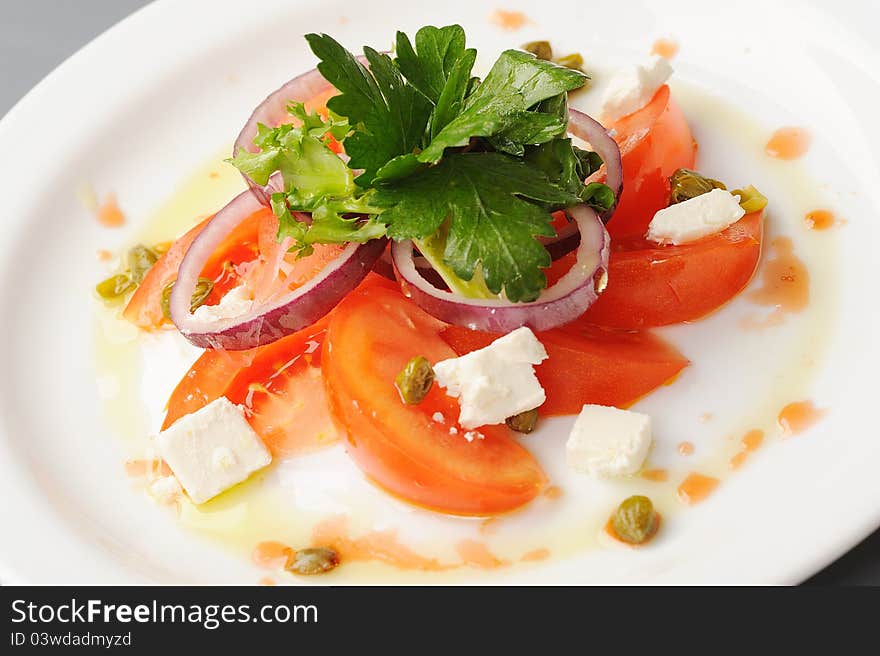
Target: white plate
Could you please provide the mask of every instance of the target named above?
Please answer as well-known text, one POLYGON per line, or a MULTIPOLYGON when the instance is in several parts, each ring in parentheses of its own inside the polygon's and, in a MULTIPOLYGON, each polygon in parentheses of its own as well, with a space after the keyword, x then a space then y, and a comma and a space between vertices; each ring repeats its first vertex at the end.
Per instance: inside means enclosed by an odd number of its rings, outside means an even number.
MULTIPOLYGON (((622 63, 644 55, 656 37, 672 36, 681 43, 676 78, 686 111, 705 110, 704 91, 753 118, 753 124, 721 111, 694 122, 705 166, 759 185, 773 199, 772 232, 791 234, 808 258, 819 304, 779 332, 741 337, 730 350, 718 343, 743 307, 734 305, 700 325, 666 331, 697 363, 672 387, 661 390, 642 406, 659 417, 657 460, 673 462, 677 434, 698 435, 707 448, 773 408, 778 398, 811 398, 830 411, 820 425, 794 440, 775 439, 701 506, 670 514, 661 541, 640 551, 596 548, 530 566, 489 573, 471 570, 457 580, 505 582, 798 582, 840 555, 880 524, 880 442, 876 426, 877 321, 875 256, 879 135, 875 114, 880 56, 868 29, 880 15, 865 3, 838 2, 832 12, 818 3, 743 2, 723 7, 708 2, 557 2, 547 6, 509 0, 504 9, 522 9, 532 21, 520 31, 505 32, 487 21, 493 5, 457 0, 426 5, 383 0, 367 3, 264 1, 256 12, 248 3, 163 0, 140 11, 83 49, 40 84, 0 122, 0 149, 3 153, 4 227, 0 241, 0 360, 4 372, 0 388, 0 580, 29 582, 253 582, 257 574, 239 557, 180 530, 168 515, 131 490, 119 467, 127 448, 109 431, 98 410, 90 287, 103 271, 94 260, 95 248, 121 246, 187 175, 228 144, 253 106, 270 90, 313 62, 300 35, 310 31, 330 32, 351 47, 387 44, 394 30, 460 21, 484 60, 503 48, 547 35, 566 49, 583 51, 590 67, 622 63), (816 140, 802 167, 820 184, 793 192, 787 167, 761 157, 756 142, 778 125, 806 125, 816 140), (118 192, 133 226, 113 235, 96 225, 75 198, 83 182, 118 192), (804 231, 799 212, 817 198, 849 221, 825 241, 804 231), (715 426, 696 428, 696 416, 710 410, 720 417, 715 426), (730 131, 752 125, 732 143, 730 131)), ((601 515, 615 493, 572 481, 572 495, 601 515)), ((549 427, 539 454, 545 461, 568 425, 563 420, 549 427)), ((161 404, 167 391, 149 386, 143 392, 161 404)), ((696 458, 687 468, 710 467, 696 458)))

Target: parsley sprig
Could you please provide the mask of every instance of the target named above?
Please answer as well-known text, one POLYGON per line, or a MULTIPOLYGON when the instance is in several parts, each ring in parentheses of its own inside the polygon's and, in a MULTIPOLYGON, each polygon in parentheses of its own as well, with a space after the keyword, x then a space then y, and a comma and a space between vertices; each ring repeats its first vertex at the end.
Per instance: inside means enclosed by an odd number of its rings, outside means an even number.
POLYGON ((394 239, 412 239, 453 289, 469 296, 504 296, 513 302, 537 299, 547 282, 543 271, 551 259, 538 238, 554 236, 551 213, 584 201, 605 210, 614 202, 613 192, 605 185, 582 182, 602 164, 598 155, 575 148, 567 136, 567 93, 585 84, 586 75, 513 49, 502 53, 482 82, 472 74, 477 51, 466 47, 464 30, 458 25, 420 28, 413 41, 403 32, 397 32, 394 56, 364 47, 365 65, 327 34, 307 34, 306 39, 319 60, 318 70, 340 92, 327 102, 328 118, 306 112, 301 103, 290 104, 295 123, 274 128, 260 126, 254 142, 260 149, 257 153, 239 152, 231 163, 262 185, 277 171, 284 177, 284 191, 273 195, 272 208, 279 217, 279 238, 292 237, 299 252, 308 254, 315 243, 365 242, 386 235, 394 239), (341 142, 349 159, 346 163, 330 149, 331 138, 341 142), (299 221, 297 212, 310 212, 311 222, 299 221))

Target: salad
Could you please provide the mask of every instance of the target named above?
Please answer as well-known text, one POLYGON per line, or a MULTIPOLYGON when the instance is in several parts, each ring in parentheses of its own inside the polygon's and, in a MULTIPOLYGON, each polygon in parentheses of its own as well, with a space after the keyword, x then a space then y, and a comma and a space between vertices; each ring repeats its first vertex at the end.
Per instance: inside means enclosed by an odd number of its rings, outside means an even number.
MULTIPOLYGON (((392 54, 367 47, 357 56, 324 33, 304 37, 320 63, 267 96, 244 125, 227 162, 242 174, 248 189, 173 242, 130 249, 125 267, 96 287, 100 298, 121 305, 123 318, 144 331, 175 330, 204 352, 170 393, 162 429, 156 437, 155 493, 168 497, 184 494, 195 504, 206 502, 274 463, 343 442, 346 453, 372 482, 395 497, 439 514, 490 517, 523 508, 553 484, 529 449, 530 434, 548 417, 578 415, 560 458, 587 477, 631 476, 642 471, 652 443, 651 417, 625 408, 675 378, 690 361, 650 329, 700 319, 728 302, 749 283, 761 258, 765 197, 751 185, 729 192, 725 183, 695 171, 696 142, 666 83, 673 68, 659 55, 617 75, 608 86, 598 120, 569 107, 569 97, 591 84, 580 54, 555 59, 549 42, 537 42, 502 52, 482 79, 474 74, 476 50, 468 47, 460 25, 397 33, 392 54)), ((659 530, 660 518, 648 496, 624 499, 608 520, 608 534, 626 544, 645 544, 659 530)), ((345 561, 331 544, 282 552, 285 567, 297 574, 324 573, 345 561)))

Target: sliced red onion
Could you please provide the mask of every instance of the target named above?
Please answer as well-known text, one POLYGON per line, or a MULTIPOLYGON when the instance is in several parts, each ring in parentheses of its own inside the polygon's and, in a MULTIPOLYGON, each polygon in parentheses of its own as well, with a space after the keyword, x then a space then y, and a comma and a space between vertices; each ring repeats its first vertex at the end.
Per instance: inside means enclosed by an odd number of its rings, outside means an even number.
POLYGON ((606 284, 610 242, 610 238, 602 222, 594 210, 583 204, 568 210, 580 234, 576 263, 556 284, 545 290, 536 301, 528 303, 512 303, 508 301, 466 298, 437 288, 423 277, 414 263, 412 242, 404 241, 392 243, 392 259, 404 293, 426 311, 443 321, 472 329, 493 332, 507 332, 525 326, 537 331, 548 330, 566 324, 581 316, 596 299, 606 284))
POLYGON ((587 179, 587 183, 600 181, 604 175, 604 183, 611 188, 615 195, 615 204, 599 216, 607 223, 613 214, 623 189, 623 172, 621 155, 618 145, 608 132, 599 122, 587 115, 575 109, 569 109, 569 116, 568 131, 575 136, 588 142, 603 161, 603 167, 587 179))
MULTIPOLYGON (((600 123, 578 110, 569 109, 569 132, 574 135, 588 142, 603 160, 602 168, 586 179, 585 183, 604 181, 615 193, 615 202, 613 206, 599 215, 605 224, 610 220, 619 202, 623 187, 623 176, 621 154, 617 144, 600 123)), ((580 233, 576 225, 569 223, 558 231, 555 237, 541 240, 554 261, 576 249, 580 240, 580 233)))
MULTIPOLYGON (((414 253, 413 258, 415 267, 419 272, 428 282, 441 289, 449 289, 442 277, 425 257, 414 253)), ((372 271, 392 281, 396 281, 395 271, 390 249, 389 248, 378 258, 372 271)))
POLYGON ((199 347, 232 350, 243 350, 270 343, 284 336, 311 325, 334 308, 343 297, 358 285, 371 269, 386 246, 386 239, 376 239, 364 244, 350 243, 317 275, 301 287, 285 295, 262 304, 254 303, 250 310, 241 315, 227 318, 197 317, 190 312, 190 302, 201 272, 210 257, 222 242, 243 220, 262 207, 254 194, 245 190, 215 215, 190 246, 180 265, 170 300, 171 317, 175 325, 188 340, 199 347))

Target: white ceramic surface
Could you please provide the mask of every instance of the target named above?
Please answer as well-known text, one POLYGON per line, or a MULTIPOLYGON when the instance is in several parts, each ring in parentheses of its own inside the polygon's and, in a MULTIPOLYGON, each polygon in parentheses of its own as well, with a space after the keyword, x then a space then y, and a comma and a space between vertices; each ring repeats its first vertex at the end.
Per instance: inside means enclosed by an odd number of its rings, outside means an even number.
MULTIPOLYGON (((705 92, 752 117, 760 135, 787 123, 809 127, 816 140, 802 167, 819 183, 803 193, 821 199, 849 221, 827 245, 840 256, 809 262, 826 317, 816 340, 816 363, 808 380, 784 369, 790 359, 810 357, 810 331, 792 322, 807 350, 787 353, 787 333, 742 338, 729 359, 712 339, 744 309, 731 307, 701 325, 666 331, 699 366, 642 405, 658 417, 660 433, 671 436, 709 409, 738 429, 743 416, 762 411, 753 389, 770 399, 788 384, 830 411, 820 425, 796 439, 772 442, 704 504, 671 517, 658 544, 638 552, 596 548, 534 566, 487 574, 476 570, 456 580, 479 582, 650 582, 654 583, 797 582, 833 560, 880 524, 880 444, 876 416, 878 322, 875 259, 879 134, 873 106, 880 95, 880 54, 868 29, 880 16, 867 2, 837 2, 833 11, 816 2, 744 2, 726 5, 685 1, 556 2, 546 11, 532 3, 508 0, 503 9, 523 9, 532 21, 518 32, 502 31, 487 20, 496 4, 447 0, 434 6, 379 0, 368 3, 264 1, 256 12, 249 3, 163 0, 143 9, 86 47, 43 81, 0 122, 4 211, 0 247, 0 364, 0 580, 15 582, 253 582, 256 575, 242 559, 179 529, 169 516, 132 491, 120 468, 124 450, 101 419, 97 395, 90 289, 101 273, 93 250, 123 243, 188 174, 229 143, 255 104, 281 82, 313 64, 301 35, 312 30, 334 34, 350 47, 387 44, 395 29, 413 30, 423 24, 463 23, 483 65, 502 48, 549 35, 566 50, 584 52, 587 61, 609 66, 642 57, 656 37, 674 36, 682 45, 675 73, 686 111, 706 109, 705 92), (83 182, 118 193, 133 224, 112 238, 84 212, 74 194, 83 182)), ((772 231, 793 235, 806 252, 822 252, 814 237, 797 233, 802 198, 794 198, 778 164, 765 162, 742 146, 751 137, 734 134, 739 123, 717 112, 695 124, 703 155, 719 170, 764 189, 777 205, 772 231)), ((539 455, 546 464, 569 424, 564 419, 548 426, 539 455)), ((143 391, 161 405, 168 390, 150 382, 143 391)), ((573 480, 588 503, 605 493, 573 480)), ((657 458, 671 458, 673 444, 659 444, 657 458)), ((335 467, 332 453, 314 467, 335 467)))

